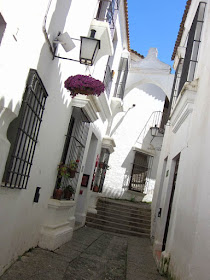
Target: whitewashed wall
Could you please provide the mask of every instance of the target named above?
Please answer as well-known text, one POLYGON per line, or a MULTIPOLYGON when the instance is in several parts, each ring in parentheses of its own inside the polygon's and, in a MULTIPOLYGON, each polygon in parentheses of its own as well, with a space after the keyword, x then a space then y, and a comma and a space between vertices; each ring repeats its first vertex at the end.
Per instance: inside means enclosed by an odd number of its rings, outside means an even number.
POLYGON ((124 99, 124 105, 125 111, 117 114, 114 120, 110 136, 114 138, 116 145, 115 152, 110 157, 109 164, 111 168, 107 172, 104 187, 104 194, 111 197, 123 197, 123 193, 127 191, 134 157, 134 152, 132 149, 135 145, 138 137, 153 111, 162 111, 164 103, 165 96, 162 90, 156 86, 150 84, 146 84, 134 89, 127 94, 124 99), (136 107, 132 107, 134 103, 136 107))
MULTIPOLYGON (((170 258, 169 271, 175 279, 190 279, 195 280, 200 279, 209 280, 210 246, 208 235, 210 235, 209 219, 210 213, 208 205, 209 204, 210 190, 208 184, 210 178, 209 159, 210 118, 209 114, 210 98, 209 100, 210 73, 210 69, 208 61, 210 57, 209 52, 210 40, 208 35, 210 31, 209 19, 210 15, 209 1, 207 1, 206 11, 198 59, 198 63, 195 76, 195 81, 188 85, 178 101, 182 106, 182 111, 178 105, 172 113, 172 123, 167 132, 165 138, 159 166, 156 186, 153 204, 153 231, 155 236, 154 251, 161 250, 166 217, 168 209, 169 198, 171 189, 173 173, 173 158, 179 153, 181 153, 179 168, 174 198, 166 248, 166 253, 170 258), (161 183, 161 177, 163 162, 166 157, 168 157, 166 171, 169 170, 169 176, 164 178, 163 185, 161 183), (192 111, 186 118, 182 118, 184 112, 186 113, 187 95, 190 102, 192 111), (180 123, 178 130, 174 131, 175 125, 173 115, 176 116, 180 123), (163 208, 161 219, 156 217, 159 206, 163 208)), ((182 39, 181 44, 185 41, 187 35, 187 31, 190 27, 199 1, 193 1, 186 21, 185 32, 182 39)))
MULTIPOLYGON (((47 205, 54 189, 57 172, 57 164, 59 163, 72 110, 70 96, 64 88, 63 84, 68 76, 78 74, 90 74, 102 80, 108 56, 102 57, 97 63, 95 67, 87 67, 78 63, 65 60, 60 60, 56 58, 53 60, 42 31, 44 18, 48 3, 51 3, 47 16, 46 27, 51 43, 59 32, 67 31, 71 37, 77 38, 88 35, 90 24, 95 15, 98 4, 98 0, 82 1, 84 0, 70 1, 65 0, 39 1, 32 2, 26 0, 16 3, 12 1, 2 0, 0 10, 7 24, 5 32, 0 48, 0 76, 2 77, 0 87, 0 181, 2 177, 10 145, 6 136, 8 125, 18 114, 29 69, 33 68, 37 70, 49 95, 47 99, 41 127, 27 189, 23 190, 0 188, 0 252, 0 274, 20 255, 30 248, 37 246, 40 235, 40 230, 47 213, 47 205), (39 203, 33 203, 36 186, 41 187, 39 203)), ((107 120, 102 119, 98 112, 99 119, 94 123, 92 130, 99 143, 106 130, 107 120)), ((65 53, 60 45, 57 52, 62 56, 79 59, 79 45, 71 52, 65 53)), ((121 53, 126 37, 125 29, 122 33, 118 31, 119 44, 116 49, 121 53)), ((85 164, 91 137, 86 144, 85 156, 83 160, 83 170, 85 164)), ((116 72, 121 54, 118 54, 113 66, 116 72)), ((106 97, 102 97, 102 105, 105 99, 109 103, 106 97)), ((76 194, 76 200, 79 193, 79 187, 76 194)), ((82 173, 80 173, 80 182, 82 177, 82 173)), ((116 24, 120 29, 120 23, 116 24)), ((100 150, 100 144, 97 149, 100 150)))

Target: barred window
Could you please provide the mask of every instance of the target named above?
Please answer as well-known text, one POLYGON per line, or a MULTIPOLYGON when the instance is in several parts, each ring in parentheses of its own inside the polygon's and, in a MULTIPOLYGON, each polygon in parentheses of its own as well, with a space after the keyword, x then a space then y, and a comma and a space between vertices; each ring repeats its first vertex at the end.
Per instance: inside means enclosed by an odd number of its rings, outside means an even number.
POLYGON ((121 57, 121 59, 119 65, 118 71, 118 75, 116 83, 114 96, 122 99, 124 98, 124 94, 126 83, 128 72, 128 59, 126 58, 121 57))
POLYGON ((110 0, 112 1, 104 0, 100 0, 98 9, 96 17, 97 20, 105 21, 109 23, 111 34, 112 39, 114 36, 115 24, 119 8, 119 0, 110 0))
POLYGON ((137 152, 136 151, 134 160, 133 165, 129 187, 129 189, 135 191, 143 193, 145 190, 149 181, 151 175, 151 171, 153 162, 153 157, 149 155, 145 154, 141 152, 137 152))
POLYGON ((34 155, 38 137, 40 127, 45 106, 46 99, 48 95, 40 78, 36 70, 30 69, 28 77, 26 87, 18 117, 10 123, 7 133, 11 145, 3 177, 3 181, 2 186, 11 188, 26 189, 29 177, 34 155))
POLYGON ((183 66, 182 73, 179 85, 178 93, 177 96, 179 94, 183 87, 185 82, 188 81, 192 81, 194 78, 195 71, 198 60, 197 61, 198 55, 199 47, 201 40, 201 36, 202 28, 204 20, 204 15, 205 11, 206 3, 202 2, 200 2, 189 33, 186 51, 183 66))

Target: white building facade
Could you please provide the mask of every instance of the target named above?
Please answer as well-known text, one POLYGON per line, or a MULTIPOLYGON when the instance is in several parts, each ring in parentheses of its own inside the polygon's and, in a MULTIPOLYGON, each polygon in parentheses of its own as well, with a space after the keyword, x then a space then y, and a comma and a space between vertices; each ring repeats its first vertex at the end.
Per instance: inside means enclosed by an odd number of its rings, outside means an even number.
POLYGON ((209 109, 210 103, 209 92, 210 70, 209 62, 210 32, 210 1, 201 2, 196 0, 188 0, 173 53, 174 67, 176 71, 170 104, 170 117, 165 134, 157 173, 156 184, 152 205, 152 237, 154 241, 154 254, 159 264, 160 270, 174 279, 189 279, 194 280, 201 279, 205 280, 209 279, 210 248, 209 237, 210 232, 209 221, 210 214, 209 205, 210 190, 208 184, 210 178, 209 161, 209 150, 210 124, 209 109))
POLYGON ((115 143, 112 137, 106 135, 107 128, 112 116, 111 102, 117 82, 117 76, 118 66, 124 50, 129 50, 129 44, 126 1, 74 0, 70 1, 64 0, 59 1, 49 0, 30 2, 13 3, 2 0, 0 10, 0 74, 1 78, 0 93, 0 179, 1 183, 0 192, 0 275, 4 272, 18 257, 31 248, 38 246, 52 250, 71 239, 75 223, 84 225, 87 209, 91 207, 97 194, 93 192, 93 181, 100 156, 109 155, 114 151, 115 143), (105 91, 99 97, 82 95, 71 98, 69 93, 64 87, 64 83, 67 78, 78 74, 90 76, 105 83, 105 91), (69 183, 74 187, 75 193, 70 200, 59 200, 53 198, 55 187, 59 187, 60 183, 57 168, 60 162, 68 163, 72 160, 77 160, 79 164, 76 175, 69 183), (95 30, 94 39, 100 41, 100 48, 92 66, 79 63, 81 36, 90 38, 91 30, 95 30))

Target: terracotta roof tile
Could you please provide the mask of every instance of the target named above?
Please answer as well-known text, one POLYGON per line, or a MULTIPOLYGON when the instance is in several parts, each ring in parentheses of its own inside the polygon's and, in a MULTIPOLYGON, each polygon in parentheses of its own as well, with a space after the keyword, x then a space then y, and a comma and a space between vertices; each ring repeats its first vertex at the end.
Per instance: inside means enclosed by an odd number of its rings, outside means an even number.
POLYGON ((183 33, 184 29, 184 26, 188 13, 191 3, 192 0, 187 0, 187 2, 185 8, 184 15, 183 13, 182 21, 181 21, 179 30, 175 44, 173 52, 171 59, 172 60, 174 60, 177 50, 178 46, 179 47, 183 33))
POLYGON ((144 58, 144 56, 140 54, 136 51, 132 49, 130 49, 130 53, 131 52, 135 54, 141 58, 144 58))

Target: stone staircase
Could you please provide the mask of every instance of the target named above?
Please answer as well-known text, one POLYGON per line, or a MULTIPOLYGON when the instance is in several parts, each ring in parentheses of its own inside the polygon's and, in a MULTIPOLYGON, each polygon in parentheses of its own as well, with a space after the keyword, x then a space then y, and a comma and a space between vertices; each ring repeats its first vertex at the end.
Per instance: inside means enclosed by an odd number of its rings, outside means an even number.
POLYGON ((148 237, 149 239, 150 233, 151 215, 151 211, 150 204, 139 202, 138 203, 127 201, 117 200, 105 198, 100 198, 97 203, 97 214, 87 213, 86 224, 88 227, 92 227, 107 231, 110 231, 116 233, 135 236, 144 237, 148 237))

